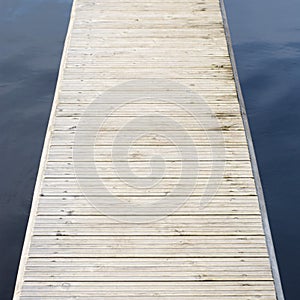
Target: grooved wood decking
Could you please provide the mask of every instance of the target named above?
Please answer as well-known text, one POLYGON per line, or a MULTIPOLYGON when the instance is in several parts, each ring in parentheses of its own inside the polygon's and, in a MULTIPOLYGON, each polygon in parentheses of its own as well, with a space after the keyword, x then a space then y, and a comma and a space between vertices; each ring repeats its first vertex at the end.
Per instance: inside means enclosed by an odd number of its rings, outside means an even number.
POLYGON ((219 0, 164 1, 154 0, 75 0, 65 45, 53 108, 46 138, 15 290, 14 299, 186 299, 224 300, 277 299, 259 203, 225 35, 219 0), (124 105, 115 109, 111 115, 105 115, 114 96, 119 97, 124 105), (95 184, 95 171, 90 163, 91 140, 93 143, 95 168, 104 185, 95 184), (145 129, 146 134, 139 137, 131 148, 129 141, 132 136, 145 129), (98 128, 91 120, 96 117, 103 118, 102 129, 95 135, 98 128), (209 125, 203 129, 192 117, 193 113, 209 125), (205 105, 190 102, 196 94, 204 100, 205 105), (124 124, 129 127, 116 139, 116 135, 124 124), (132 171, 122 161, 125 151, 132 171), (157 204, 146 210, 135 210, 151 203, 157 204), (108 90, 114 92, 101 100, 101 94, 108 90), (89 111, 89 104, 99 97, 99 101, 89 111), (172 98, 175 102, 161 100, 161 95, 172 98), (141 102, 127 102, 126 95, 141 102), (165 125, 171 119, 175 120, 174 127, 165 125), (171 201, 179 201, 170 212, 171 201), (212 132, 223 139, 210 138, 212 132), (147 184, 137 189, 134 185, 140 183, 147 184), (120 200, 119 204, 113 200, 114 196, 120 200), (179 186, 176 195, 171 192, 179 186), (162 165, 167 171, 160 173, 162 165), (185 150, 189 155, 181 156, 185 150), (208 184, 216 185, 207 189, 208 184), (140 97, 148 94, 153 97, 140 97), (196 160, 193 150, 197 152, 196 160))

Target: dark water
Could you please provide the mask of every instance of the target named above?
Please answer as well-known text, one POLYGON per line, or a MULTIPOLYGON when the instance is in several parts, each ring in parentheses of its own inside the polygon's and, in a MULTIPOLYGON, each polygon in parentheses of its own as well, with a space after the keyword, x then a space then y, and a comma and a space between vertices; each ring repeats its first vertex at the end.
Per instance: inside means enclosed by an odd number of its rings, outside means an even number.
POLYGON ((262 181, 279 265, 285 294, 287 300, 300 300, 300 232, 300 198, 299 194, 300 184, 300 14, 300 0, 281 1, 277 0, 253 0, 249 1, 231 0, 226 0, 226 5, 241 84, 245 100, 262 181))
POLYGON ((11 299, 21 249, 32 198, 32 194, 46 127, 53 97, 58 69, 70 12, 71 0, 0 0, 0 254, 0 300, 11 299))
MULTIPOLYGON (((257 1, 226 0, 227 10, 237 62, 264 188, 271 225, 284 288, 287 300, 298 300, 300 293, 299 277, 300 263, 300 236, 298 232, 300 228, 300 207, 298 187, 300 163, 299 151, 300 141, 300 93, 300 0, 283 1, 275 0, 257 1)), ((0 180, 0 300, 11 299, 22 243, 31 202, 37 169, 52 100, 72 0, 0 0, 0 180)))

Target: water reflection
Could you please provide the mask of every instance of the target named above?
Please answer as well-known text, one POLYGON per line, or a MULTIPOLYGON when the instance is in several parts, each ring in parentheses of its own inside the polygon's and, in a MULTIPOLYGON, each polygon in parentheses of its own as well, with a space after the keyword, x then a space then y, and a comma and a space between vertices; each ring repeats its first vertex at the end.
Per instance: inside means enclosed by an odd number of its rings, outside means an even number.
POLYGON ((16 272, 28 215, 31 203, 33 189, 49 113, 51 106, 59 63, 70 12, 71 0, 17 0, 0 0, 0 7, 0 143, 0 248, 0 299, 10 299, 13 291, 16 272))
POLYGON ((300 2, 296 0, 285 1, 273 0, 261 1, 257 0, 249 1, 226 0, 227 9, 240 78, 246 104, 255 146, 267 204, 269 216, 282 278, 282 282, 287 300, 298 299, 300 294, 299 275, 300 261, 298 257, 300 252, 300 237, 299 233, 300 223, 300 205, 298 189, 300 177, 299 169, 300 163, 299 151, 300 147, 300 24, 299 12, 300 8, 300 2))

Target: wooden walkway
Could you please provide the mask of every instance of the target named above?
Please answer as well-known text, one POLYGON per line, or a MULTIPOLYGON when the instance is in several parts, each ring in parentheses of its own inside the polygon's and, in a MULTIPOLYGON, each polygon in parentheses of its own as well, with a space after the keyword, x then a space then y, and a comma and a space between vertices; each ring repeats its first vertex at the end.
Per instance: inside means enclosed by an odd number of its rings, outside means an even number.
POLYGON ((219 300, 283 299, 282 291, 250 135, 235 67, 223 4, 216 0, 119 0, 74 0, 72 13, 64 50, 56 92, 43 152, 15 290, 14 299, 191 299, 219 300))

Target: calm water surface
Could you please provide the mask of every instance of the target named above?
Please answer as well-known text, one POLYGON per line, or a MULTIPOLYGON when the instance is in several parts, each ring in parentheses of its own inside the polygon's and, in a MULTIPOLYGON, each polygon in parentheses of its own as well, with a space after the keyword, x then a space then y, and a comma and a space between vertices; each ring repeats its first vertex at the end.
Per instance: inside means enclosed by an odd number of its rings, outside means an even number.
MULTIPOLYGON (((275 0, 257 1, 226 0, 226 4, 241 83, 244 94, 266 198, 269 215, 284 288, 287 300, 298 300, 300 293, 299 277, 300 263, 298 256, 300 252, 300 236, 298 232, 300 228, 300 204, 299 200, 300 162, 299 152, 300 140, 300 92, 300 0, 283 1, 275 0)), ((72 0, 0 0, 0 167, 0 300, 11 299, 17 268, 30 207, 37 169, 55 86, 58 69, 72 0)))
POLYGON ((245 100, 265 195, 272 232, 285 293, 287 300, 300 300, 300 257, 300 198, 299 194, 300 182, 300 14, 300 0, 281 1, 277 0, 253 0, 249 1, 231 0, 226 0, 226 5, 241 84, 245 100))
POLYGON ((55 87, 56 79, 70 12, 71 0, 0 0, 0 180, 0 300, 11 299, 20 254, 28 216, 30 208, 37 170, 55 87))

